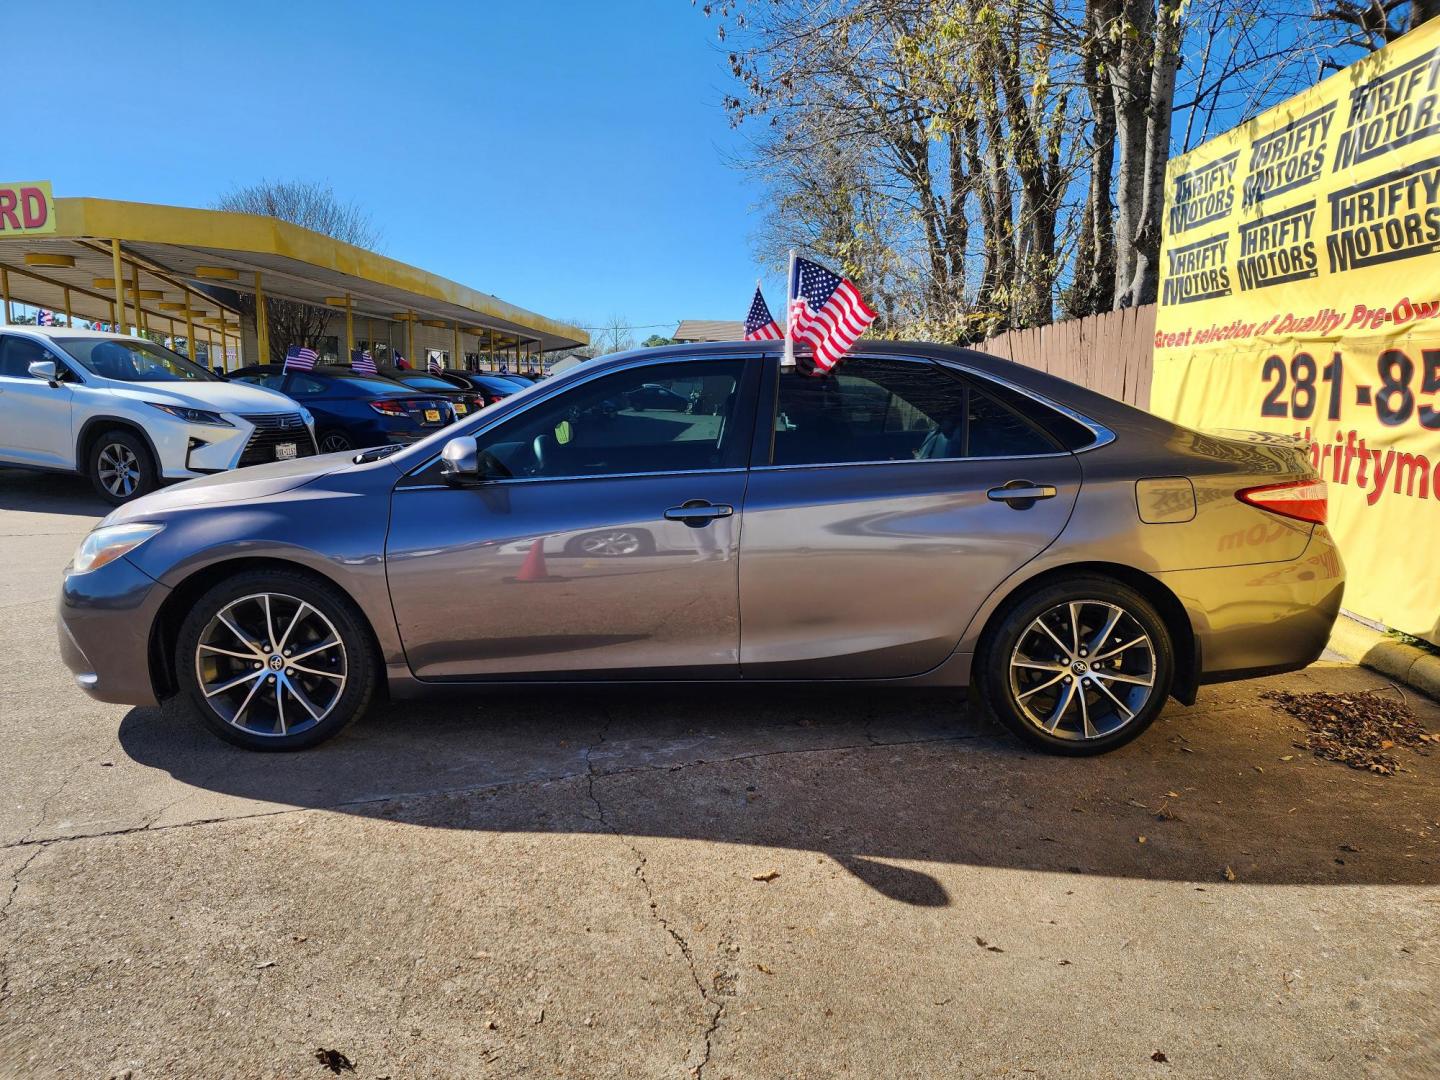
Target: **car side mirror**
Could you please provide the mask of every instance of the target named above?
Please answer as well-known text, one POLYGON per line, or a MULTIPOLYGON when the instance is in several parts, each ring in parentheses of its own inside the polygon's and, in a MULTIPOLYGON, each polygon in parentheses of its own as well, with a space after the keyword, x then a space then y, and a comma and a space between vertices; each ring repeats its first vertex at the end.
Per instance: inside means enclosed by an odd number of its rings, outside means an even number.
POLYGON ((443 448, 440 463, 441 475, 446 482, 454 486, 466 486, 480 483, 485 478, 480 467, 477 441, 474 437, 458 436, 449 440, 443 448))
POLYGON ((59 387, 60 383, 58 373, 58 368, 56 362, 52 360, 32 361, 28 366, 28 371, 31 376, 47 381, 51 387, 59 387))

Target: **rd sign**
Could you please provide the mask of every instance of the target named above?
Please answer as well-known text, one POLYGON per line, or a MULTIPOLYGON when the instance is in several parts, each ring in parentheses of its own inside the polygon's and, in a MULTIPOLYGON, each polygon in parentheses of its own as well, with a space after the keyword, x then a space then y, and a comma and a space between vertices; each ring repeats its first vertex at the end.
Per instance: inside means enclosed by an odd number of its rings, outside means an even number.
POLYGON ((57 228, 54 203, 50 182, 45 181, 0 184, 0 237, 23 234, 39 234, 54 233, 57 228))

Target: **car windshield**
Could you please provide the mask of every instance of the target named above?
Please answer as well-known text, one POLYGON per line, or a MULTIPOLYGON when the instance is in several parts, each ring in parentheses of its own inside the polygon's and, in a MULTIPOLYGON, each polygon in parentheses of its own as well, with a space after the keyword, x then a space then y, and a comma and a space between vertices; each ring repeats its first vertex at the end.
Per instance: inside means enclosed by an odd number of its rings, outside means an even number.
POLYGON ((148 340, 136 338, 122 339, 110 338, 64 337, 53 340, 85 368, 101 378, 126 382, 223 381, 217 376, 185 358, 148 340))

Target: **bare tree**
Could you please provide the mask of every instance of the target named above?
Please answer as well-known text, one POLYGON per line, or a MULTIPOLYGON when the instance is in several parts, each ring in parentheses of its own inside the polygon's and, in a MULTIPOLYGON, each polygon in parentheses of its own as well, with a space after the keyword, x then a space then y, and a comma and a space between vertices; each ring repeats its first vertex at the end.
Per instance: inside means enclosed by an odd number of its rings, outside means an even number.
POLYGON ((572 325, 583 326, 589 331, 590 345, 571 350, 574 354, 590 358, 594 358, 632 349, 636 344, 629 319, 619 315, 611 315, 601 326, 585 326, 587 320, 577 318, 568 320, 572 325))
MULTIPOLYGON (((1440 15, 1440 0, 1366 0, 1360 3, 1353 0, 1332 0, 1328 3, 1316 1, 1314 18, 1319 22, 1333 24, 1344 29, 1343 44, 1368 51, 1375 51, 1392 42, 1421 23, 1440 15)), ((1323 65, 1327 67, 1343 66, 1331 60, 1323 65)))
POLYGON ((967 340, 1005 328, 1048 323, 1058 309, 1073 316, 1155 300, 1167 158, 1259 113, 1313 81, 1319 63, 1338 63, 1356 50, 1309 16, 1311 0, 1050 0, 691 0, 716 22, 738 89, 724 101, 734 123, 753 133, 741 166, 754 171, 770 191, 757 240, 763 258, 777 264, 785 247, 802 247, 839 266, 873 297, 880 313, 874 333, 967 340))
MULTIPOLYGON (((374 249, 381 236, 369 216, 357 204, 339 199, 330 185, 321 183, 263 180, 255 184, 234 189, 215 202, 215 209, 273 217, 361 247, 374 249)), ((279 298, 266 296, 271 361, 282 361, 290 344, 316 348, 327 334, 332 315, 328 309, 279 298)), ((243 315, 253 320, 256 306, 253 294, 237 293, 236 298, 243 315)))

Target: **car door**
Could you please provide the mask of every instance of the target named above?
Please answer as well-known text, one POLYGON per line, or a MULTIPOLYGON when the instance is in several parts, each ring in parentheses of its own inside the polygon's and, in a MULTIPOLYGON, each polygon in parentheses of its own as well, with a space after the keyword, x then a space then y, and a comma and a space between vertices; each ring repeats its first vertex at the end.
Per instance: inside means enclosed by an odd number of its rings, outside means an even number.
POLYGON ((66 468, 74 468, 73 403, 78 377, 55 352, 32 338, 14 334, 0 335, 0 456, 11 461, 35 465, 66 468), (30 363, 45 360, 56 362, 61 385, 55 386, 28 373, 30 363))
POLYGON ((771 368, 763 409, 772 431, 757 431, 757 451, 745 502, 739 580, 742 621, 741 665, 744 678, 898 677, 919 674, 940 664, 952 651, 976 609, 999 583, 1056 539, 1069 516, 1081 481, 1077 461, 1031 421, 956 372, 922 359, 853 357, 823 378, 771 368), (1035 498, 1010 498, 1001 489, 1030 489, 1035 498))
POLYGON ((460 430, 477 430, 480 455, 490 479, 461 489, 444 484, 435 461, 408 475, 395 489, 386 556, 388 579, 398 627, 411 668, 421 679, 737 677, 740 639, 735 561, 761 362, 755 357, 700 357, 644 363, 568 381, 511 416, 488 424, 478 417, 460 430), (648 382, 674 391, 663 408, 634 408, 629 395, 648 382))

